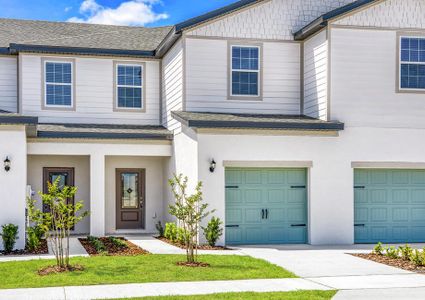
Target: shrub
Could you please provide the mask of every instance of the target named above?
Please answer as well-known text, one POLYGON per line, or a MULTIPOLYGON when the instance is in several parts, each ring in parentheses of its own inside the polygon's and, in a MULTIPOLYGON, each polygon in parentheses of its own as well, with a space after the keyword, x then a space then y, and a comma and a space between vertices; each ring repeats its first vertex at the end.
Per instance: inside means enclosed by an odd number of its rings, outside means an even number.
POLYGON ((386 256, 393 259, 399 258, 399 249, 398 249, 393 246, 386 248, 386 256))
POLYGON ((19 234, 18 226, 13 224, 7 224, 2 226, 2 232, 0 235, 2 236, 3 242, 4 252, 9 253, 13 251, 15 245, 18 238, 18 232, 19 234))
POLYGON ((92 236, 88 236, 87 239, 92 245, 98 253, 102 253, 106 251, 106 248, 104 244, 101 240, 97 238, 92 236))
POLYGON ((407 243, 404 247, 402 246, 399 247, 399 251, 401 255, 402 259, 406 260, 410 260, 411 257, 413 253, 413 248, 411 248, 407 243))
POLYGON ((379 242, 373 249, 373 253, 379 255, 384 255, 385 247, 384 248, 381 242, 379 242))
POLYGON ((128 248, 128 247, 127 243, 124 240, 111 236, 107 238, 109 239, 109 241, 115 246, 119 248, 128 248))
POLYGON ((31 227, 27 227, 27 233, 26 248, 30 251, 34 251, 38 249, 40 247, 41 241, 45 232, 41 226, 35 226, 31 227))
POLYGON ((223 233, 223 228, 222 230, 221 225, 224 223, 218 218, 214 217, 213 216, 209 222, 208 221, 207 227, 202 227, 203 231, 204 231, 204 235, 210 246, 214 247, 216 244, 217 240, 221 237, 223 233))
POLYGON ((164 229, 162 225, 161 221, 158 221, 156 224, 156 228, 158 232, 159 236, 160 237, 164 237, 164 229))
POLYGON ((425 262, 424 257, 425 256, 424 252, 417 249, 415 249, 412 254, 410 258, 411 261, 417 266, 424 266, 425 262))
POLYGON ((177 240, 177 226, 175 223, 169 222, 171 223, 166 223, 165 227, 164 236, 164 237, 173 242, 176 242, 177 240))
POLYGON ((177 242, 183 245, 185 245, 189 236, 188 232, 183 228, 179 227, 177 229, 177 242))

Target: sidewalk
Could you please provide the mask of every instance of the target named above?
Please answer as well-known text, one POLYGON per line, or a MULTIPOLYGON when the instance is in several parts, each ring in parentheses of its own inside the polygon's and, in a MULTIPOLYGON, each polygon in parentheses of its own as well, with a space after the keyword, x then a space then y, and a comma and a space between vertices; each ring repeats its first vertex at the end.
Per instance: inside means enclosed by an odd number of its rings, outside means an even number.
POLYGON ((242 280, 228 281, 178 282, 110 285, 86 286, 47 288, 21 289, 0 290, 0 299, 5 300, 20 300, 24 299, 39 300, 66 300, 106 299, 154 296, 179 295, 193 295, 232 292, 280 292, 302 290, 330 290, 330 288, 307 280, 295 278, 289 279, 242 280))

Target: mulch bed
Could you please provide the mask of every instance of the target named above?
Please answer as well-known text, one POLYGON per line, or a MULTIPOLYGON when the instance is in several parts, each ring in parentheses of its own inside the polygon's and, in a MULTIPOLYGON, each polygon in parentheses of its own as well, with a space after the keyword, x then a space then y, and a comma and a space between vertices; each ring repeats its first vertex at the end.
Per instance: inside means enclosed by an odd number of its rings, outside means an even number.
POLYGON ((372 254, 351 254, 354 256, 380 263, 399 268, 409 271, 425 274, 425 267, 421 266, 416 266, 413 262, 400 258, 396 259, 390 258, 384 255, 380 255, 371 253, 372 254))
POLYGON ((40 241, 40 245, 36 250, 32 251, 28 250, 29 249, 15 250, 9 253, 5 253, 4 251, 0 251, 0 256, 5 256, 12 255, 16 256, 17 255, 37 255, 48 254, 48 247, 47 240, 44 239, 40 241))
POLYGON ((50 266, 43 268, 38 271, 38 275, 42 276, 46 276, 46 275, 62 273, 66 272, 83 271, 84 269, 84 267, 80 265, 74 265, 67 268, 63 268, 56 266, 50 266))
POLYGON ((98 253, 93 245, 85 238, 79 238, 80 242, 87 252, 88 254, 93 256, 97 255, 120 256, 130 256, 145 255, 150 253, 127 240, 123 238, 118 238, 126 242, 127 247, 118 247, 114 244, 107 237, 103 237, 98 240, 102 241, 106 248, 106 253, 98 253))
MULTIPOLYGON (((200 250, 234 250, 226 247, 218 246, 213 247, 207 244, 205 245, 198 245, 197 249, 200 250)), ((164 237, 155 237, 158 239, 162 241, 172 245, 178 247, 182 249, 186 249, 184 245, 177 242, 173 242, 170 240, 164 237)))

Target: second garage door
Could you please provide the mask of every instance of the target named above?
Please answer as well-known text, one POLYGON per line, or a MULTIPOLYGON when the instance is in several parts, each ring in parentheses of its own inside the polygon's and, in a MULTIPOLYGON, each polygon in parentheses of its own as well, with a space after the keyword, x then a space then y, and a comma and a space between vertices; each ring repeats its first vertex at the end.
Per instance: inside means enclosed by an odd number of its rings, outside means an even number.
POLYGON ((226 243, 231 245, 242 244, 258 244, 307 243, 307 212, 306 169, 285 169, 269 168, 265 169, 249 168, 228 168, 226 172, 226 243))
POLYGON ((355 237, 355 243, 374 243, 378 242, 393 243, 402 243, 425 242, 425 171, 421 170, 399 170, 387 169, 383 170, 369 169, 359 169, 354 171, 354 179, 355 237))

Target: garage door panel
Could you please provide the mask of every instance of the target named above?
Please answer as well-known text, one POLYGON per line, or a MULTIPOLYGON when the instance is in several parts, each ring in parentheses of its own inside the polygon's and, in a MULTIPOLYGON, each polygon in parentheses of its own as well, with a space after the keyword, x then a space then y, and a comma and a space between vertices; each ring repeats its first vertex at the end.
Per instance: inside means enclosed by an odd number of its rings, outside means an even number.
POLYGON ((226 244, 269 244, 292 243, 307 243, 307 225, 303 228, 292 228, 290 224, 302 225, 307 223, 306 169, 298 169, 266 168, 262 169, 252 168, 226 168, 226 233, 226 244))
POLYGON ((375 243, 379 241, 388 243, 425 242, 425 170, 400 170, 382 169, 378 170, 368 169, 354 170, 354 176, 355 180, 354 185, 354 214, 355 224, 354 231, 356 243, 375 243))

